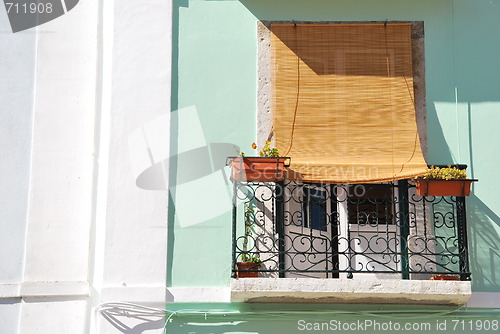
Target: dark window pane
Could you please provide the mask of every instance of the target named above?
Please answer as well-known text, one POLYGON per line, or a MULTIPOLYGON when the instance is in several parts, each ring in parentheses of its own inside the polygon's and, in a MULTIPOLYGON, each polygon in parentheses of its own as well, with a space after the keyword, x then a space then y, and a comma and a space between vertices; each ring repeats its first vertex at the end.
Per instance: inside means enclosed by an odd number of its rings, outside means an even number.
POLYGON ((352 224, 371 225, 384 224, 393 224, 393 192, 391 184, 369 184, 362 187, 358 186, 350 186, 348 194, 348 209, 349 223, 352 224))
POLYGON ((306 222, 305 227, 309 227, 316 230, 325 231, 327 230, 326 221, 327 214, 326 201, 327 199, 326 190, 319 188, 306 188, 307 203, 307 207, 305 211, 306 222))

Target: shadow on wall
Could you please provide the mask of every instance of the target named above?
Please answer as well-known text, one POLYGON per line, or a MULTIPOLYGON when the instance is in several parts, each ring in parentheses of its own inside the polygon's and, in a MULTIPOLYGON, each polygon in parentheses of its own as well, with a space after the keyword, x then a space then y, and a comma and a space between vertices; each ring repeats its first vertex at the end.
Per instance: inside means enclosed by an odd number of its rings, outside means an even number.
MULTIPOLYGON (((100 305, 96 310, 96 315, 108 323, 107 328, 113 327, 121 333, 130 334, 141 334, 147 332, 154 331, 154 333, 164 333, 165 325, 175 313, 166 311, 164 303, 149 303, 148 306, 130 303, 116 302, 108 302, 100 305)), ((165 296, 167 301, 173 301, 173 297, 168 291, 165 296)))
POLYGON ((300 304, 263 304, 255 303, 238 305, 237 309, 233 308, 226 308, 227 304, 206 304, 201 305, 183 304, 180 310, 168 310, 169 304, 161 306, 143 306, 126 303, 108 303, 101 306, 98 313, 111 323, 113 327, 122 333, 129 334, 140 334, 151 331, 155 333, 198 334, 225 334, 234 333, 263 334, 332 331, 346 332, 345 327, 338 327, 342 323, 364 323, 366 328, 373 326, 375 322, 386 322, 390 320, 401 324, 411 322, 434 321, 430 319, 456 318, 462 308, 448 306, 382 305, 346 305, 328 305, 320 304, 308 305, 306 309, 300 304))
MULTIPOLYGON (((418 325, 423 322, 433 322, 437 319, 442 320, 444 316, 452 319, 455 314, 456 308, 438 307, 428 307, 425 311, 413 306, 396 309, 375 305, 382 312, 365 310, 359 305, 353 305, 354 309, 346 305, 342 305, 337 308, 326 309, 322 307, 317 309, 309 305, 309 310, 314 309, 320 312, 305 313, 302 307, 297 308, 288 304, 284 307, 263 308, 258 304, 252 308, 251 313, 243 313, 237 316, 225 315, 214 316, 209 313, 205 315, 202 313, 195 316, 186 317, 182 316, 172 318, 173 321, 167 324, 167 333, 186 334, 228 334, 232 333, 261 334, 319 332, 359 333, 364 332, 378 332, 374 323, 386 323, 390 320, 394 323, 398 323, 402 326, 406 323, 412 323, 418 325), (354 330, 351 324, 357 327, 360 323, 364 325, 362 329, 354 330), (390 309, 391 314, 385 313, 390 309), (420 312, 420 316, 414 316, 420 312), (281 309, 284 313, 277 311, 281 309), (408 314, 409 309, 412 313, 408 314)), ((424 326, 421 332, 427 332, 430 330, 424 326)))
POLYGON ((181 319, 179 319, 167 324, 167 332, 179 334, 225 334, 234 333, 257 334, 261 334, 292 333, 297 332, 297 321, 275 321, 270 321, 269 317, 264 317, 260 320, 247 321, 243 316, 241 320, 229 319, 226 321, 221 321, 207 320, 199 318, 188 321, 181 319))
POLYGON ((118 330, 122 333, 127 334, 140 334, 154 330, 164 329, 165 319, 163 318, 158 320, 143 322, 135 326, 131 327, 128 326, 124 323, 113 317, 110 317, 106 315, 102 316, 109 322, 118 330))
POLYGON ((171 85, 172 83, 171 92, 171 106, 172 110, 177 110, 179 107, 179 23, 179 11, 181 7, 188 8, 189 6, 189 0, 175 0, 173 4, 173 11, 172 52, 172 74, 171 85))
POLYGON ((500 291, 500 272, 497 272, 500 265, 500 250, 499 243, 500 237, 498 231, 500 228, 500 217, 478 198, 475 196, 468 197, 468 227, 470 268, 472 273, 473 291, 492 292, 496 292, 500 291))

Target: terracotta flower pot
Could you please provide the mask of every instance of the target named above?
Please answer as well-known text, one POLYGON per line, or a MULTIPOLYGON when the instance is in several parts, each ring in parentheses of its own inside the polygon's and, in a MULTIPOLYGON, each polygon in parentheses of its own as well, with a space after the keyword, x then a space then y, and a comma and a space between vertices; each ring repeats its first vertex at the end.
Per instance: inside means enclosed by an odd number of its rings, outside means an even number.
POLYGON ((238 181, 258 181, 267 182, 280 181, 284 180, 285 176, 284 170, 285 162, 288 158, 280 157, 275 158, 269 157, 236 157, 231 159, 232 173, 232 179, 238 181))
POLYGON ((248 262, 237 262, 236 265, 236 269, 239 270, 250 270, 248 271, 237 271, 236 275, 238 279, 239 278, 254 278, 258 277, 258 271, 257 271, 260 267, 260 263, 248 262))
POLYGON ((420 196, 469 196, 470 194, 471 183, 475 181, 470 179, 456 180, 446 180, 424 179, 416 179, 416 194, 420 196))

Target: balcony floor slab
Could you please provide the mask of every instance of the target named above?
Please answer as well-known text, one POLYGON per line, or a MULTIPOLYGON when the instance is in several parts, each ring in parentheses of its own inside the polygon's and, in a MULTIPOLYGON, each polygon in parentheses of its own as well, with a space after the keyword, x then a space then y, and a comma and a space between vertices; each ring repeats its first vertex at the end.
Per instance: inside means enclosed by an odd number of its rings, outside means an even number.
POLYGON ((471 295, 471 281, 463 281, 413 280, 360 278, 348 279, 342 278, 336 279, 301 278, 242 278, 231 280, 231 302, 273 303, 324 303, 347 304, 380 304, 461 305, 465 304, 471 295))

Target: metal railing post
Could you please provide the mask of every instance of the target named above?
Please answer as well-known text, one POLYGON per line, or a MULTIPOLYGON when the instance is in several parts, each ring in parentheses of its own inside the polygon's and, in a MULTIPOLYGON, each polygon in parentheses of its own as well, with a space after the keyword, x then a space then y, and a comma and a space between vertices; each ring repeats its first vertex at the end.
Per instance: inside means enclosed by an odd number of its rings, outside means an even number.
POLYGON ((409 201, 408 192, 409 188, 407 180, 399 180, 397 185, 398 189, 399 211, 400 237, 401 264, 402 276, 403 279, 409 279, 409 263, 408 246, 409 226, 409 201))
POLYGON ((459 253, 459 261, 460 279, 463 281, 467 281, 471 280, 469 271, 468 250, 467 228, 466 215, 466 204, 465 197, 461 196, 457 198, 457 225, 459 253))
POLYGON ((275 220, 278 236, 278 255, 279 273, 279 277, 281 278, 285 277, 285 239, 284 216, 284 181, 276 182, 276 222, 275 220))
POLYGON ((236 232, 237 226, 237 181, 233 181, 233 201, 232 206, 233 204, 232 211, 232 278, 236 277, 236 246, 237 230, 236 232))

